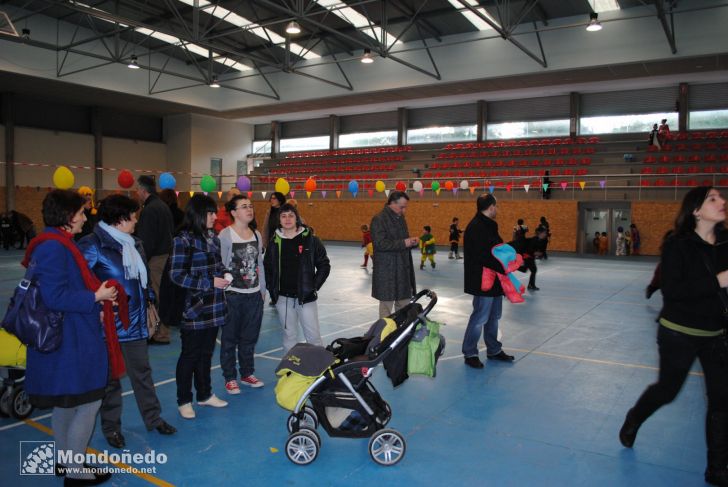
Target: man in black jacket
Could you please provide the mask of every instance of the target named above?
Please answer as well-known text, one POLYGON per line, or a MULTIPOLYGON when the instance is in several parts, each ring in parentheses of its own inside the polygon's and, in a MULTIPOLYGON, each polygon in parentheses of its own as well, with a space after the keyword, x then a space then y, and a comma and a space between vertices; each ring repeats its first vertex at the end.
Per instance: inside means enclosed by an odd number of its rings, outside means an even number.
POLYGON ((477 213, 467 226, 464 236, 464 292, 473 295, 473 311, 469 319, 463 341, 462 349, 466 365, 475 368, 484 368, 478 356, 478 342, 482 332, 486 347, 487 359, 512 362, 515 358, 502 350, 502 343, 497 339, 498 329, 498 321, 501 317, 503 292, 500 282, 497 278, 489 291, 482 291, 481 286, 483 268, 488 268, 502 274, 506 273, 504 268, 491 252, 493 247, 503 242, 498 233, 498 226, 495 220, 497 212, 496 198, 489 193, 477 197, 477 213))
MULTIPOLYGON (((157 196, 155 180, 151 176, 143 175, 137 179, 137 194, 143 205, 136 228, 136 236, 141 239, 148 262, 150 273, 150 281, 156 296, 160 297, 160 285, 164 267, 172 246, 172 235, 174 227, 172 213, 168 206, 157 196)), ((170 343, 170 329, 165 323, 160 323, 158 330, 148 341, 153 345, 165 345, 170 343)))

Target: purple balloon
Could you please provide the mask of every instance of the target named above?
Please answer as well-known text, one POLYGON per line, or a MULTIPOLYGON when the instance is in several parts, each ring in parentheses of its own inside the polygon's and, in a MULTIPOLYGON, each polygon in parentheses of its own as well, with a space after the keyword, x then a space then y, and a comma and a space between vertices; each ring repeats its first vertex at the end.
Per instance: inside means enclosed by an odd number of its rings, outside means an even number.
POLYGON ((237 181, 236 186, 241 192, 246 192, 251 190, 252 186, 251 180, 246 176, 240 176, 237 181))

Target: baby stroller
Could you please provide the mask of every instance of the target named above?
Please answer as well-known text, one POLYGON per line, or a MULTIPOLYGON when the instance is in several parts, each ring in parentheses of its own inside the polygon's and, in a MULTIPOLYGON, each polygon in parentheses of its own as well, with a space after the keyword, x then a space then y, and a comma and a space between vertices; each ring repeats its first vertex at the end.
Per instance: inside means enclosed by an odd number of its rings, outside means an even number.
POLYGON ((34 408, 30 403, 24 387, 26 355, 26 347, 14 336, 8 333, 4 329, 0 329, 0 417, 6 417, 11 416, 17 419, 25 419, 31 414, 34 408))
POLYGON ((318 457, 322 438, 316 430, 320 424, 330 437, 369 438, 368 449, 372 460, 379 465, 387 466, 396 465, 404 456, 407 447, 403 435, 394 429, 385 428, 392 416, 392 410, 369 380, 376 368, 382 363, 395 386, 407 379, 407 347, 420 323, 426 327, 426 318, 437 302, 437 295, 429 290, 422 290, 410 300, 409 304, 386 319, 377 321, 364 337, 335 340, 327 349, 307 344, 298 344, 285 356, 276 371, 281 378, 276 388, 278 403, 292 411, 287 423, 289 434, 285 447, 285 452, 289 460, 298 465, 308 465, 318 457), (302 384, 287 407, 279 398, 279 389, 284 379, 310 376, 312 382, 302 384), (426 295, 430 300, 425 309, 418 301, 426 295), (383 323, 392 330, 384 338, 383 323), (297 368, 298 374, 290 373, 297 368))

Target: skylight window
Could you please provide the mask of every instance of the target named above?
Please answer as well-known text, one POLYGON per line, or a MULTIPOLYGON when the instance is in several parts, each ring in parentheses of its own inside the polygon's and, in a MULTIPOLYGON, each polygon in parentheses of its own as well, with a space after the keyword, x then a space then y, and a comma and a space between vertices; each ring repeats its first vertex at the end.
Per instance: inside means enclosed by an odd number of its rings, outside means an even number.
MULTIPOLYGON (((352 25, 365 34, 381 43, 383 30, 377 26, 371 26, 368 19, 357 11, 349 7, 344 3, 337 0, 315 0, 319 5, 329 10, 334 14, 352 25)), ((387 38, 393 39, 397 37, 387 32, 387 38)), ((402 44, 399 40, 394 44, 402 44)))
MULTIPOLYGON (((480 31, 492 30, 494 28, 469 9, 465 8, 461 2, 457 0, 448 0, 455 8, 464 9, 459 12, 480 31)), ((478 0, 465 0, 465 3, 473 7, 481 14, 487 18, 496 25, 499 25, 496 19, 487 12, 485 8, 479 6, 478 0)))
MULTIPOLYGON (((272 31, 261 26, 241 16, 222 7, 214 5, 205 0, 198 0, 198 6, 210 15, 225 21, 249 32, 276 45, 285 45, 285 38, 272 31)), ((295 43, 290 43, 290 49, 292 53, 303 53, 300 55, 306 59, 316 59, 321 57, 317 54, 295 43)), ((178 0, 181 2, 194 7, 194 0, 178 0)))
POLYGON ((621 9, 617 1, 618 0, 593 0, 592 4, 592 8, 594 12, 598 13, 612 11, 620 10, 621 9))

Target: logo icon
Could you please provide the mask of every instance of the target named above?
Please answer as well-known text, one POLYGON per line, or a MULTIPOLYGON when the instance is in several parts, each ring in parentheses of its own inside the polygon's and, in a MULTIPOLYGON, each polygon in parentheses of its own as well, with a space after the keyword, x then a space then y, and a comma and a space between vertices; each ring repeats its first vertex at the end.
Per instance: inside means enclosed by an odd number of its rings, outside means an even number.
POLYGON ((20 441, 20 475, 55 475, 55 441, 20 441))

